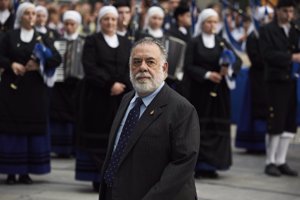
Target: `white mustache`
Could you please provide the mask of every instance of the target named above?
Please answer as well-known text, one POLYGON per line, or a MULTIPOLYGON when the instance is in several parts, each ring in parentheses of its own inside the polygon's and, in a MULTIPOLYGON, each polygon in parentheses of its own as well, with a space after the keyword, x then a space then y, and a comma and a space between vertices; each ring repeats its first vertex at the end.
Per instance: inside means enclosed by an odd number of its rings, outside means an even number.
POLYGON ((142 72, 140 72, 135 75, 135 79, 141 78, 142 77, 147 78, 151 78, 151 75, 148 73, 142 72))

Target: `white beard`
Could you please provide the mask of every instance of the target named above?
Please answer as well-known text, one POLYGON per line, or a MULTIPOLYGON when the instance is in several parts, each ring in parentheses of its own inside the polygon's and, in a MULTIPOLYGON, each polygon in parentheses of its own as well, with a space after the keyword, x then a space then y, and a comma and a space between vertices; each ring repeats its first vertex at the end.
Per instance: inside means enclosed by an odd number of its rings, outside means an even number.
POLYGON ((135 75, 135 77, 133 77, 133 75, 131 71, 130 72, 130 79, 133 86, 133 87, 138 94, 149 94, 153 92, 162 84, 166 77, 165 72, 164 74, 163 70, 161 66, 160 70, 155 77, 151 77, 152 76, 147 72, 140 72, 135 75), (142 81, 136 80, 141 76, 143 76, 150 77, 149 79, 146 79, 142 81))

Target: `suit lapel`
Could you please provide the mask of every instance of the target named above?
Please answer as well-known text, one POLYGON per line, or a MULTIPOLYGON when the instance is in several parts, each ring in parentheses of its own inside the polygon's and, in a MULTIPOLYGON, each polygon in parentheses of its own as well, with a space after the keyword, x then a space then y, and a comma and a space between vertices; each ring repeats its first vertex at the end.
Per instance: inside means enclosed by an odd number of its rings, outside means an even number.
POLYGON ((153 100, 149 105, 139 120, 131 136, 122 156, 120 161, 120 165, 138 140, 149 126, 162 114, 163 110, 163 109, 166 105, 168 100, 167 97, 167 93, 170 88, 166 85, 164 85, 162 89, 153 100))

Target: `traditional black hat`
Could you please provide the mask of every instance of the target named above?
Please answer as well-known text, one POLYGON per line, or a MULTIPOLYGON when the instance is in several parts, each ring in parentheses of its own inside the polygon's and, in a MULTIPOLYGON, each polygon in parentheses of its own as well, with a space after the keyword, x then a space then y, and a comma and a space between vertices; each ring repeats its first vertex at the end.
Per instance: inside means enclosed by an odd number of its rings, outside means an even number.
POLYGON ((113 4, 116 8, 123 7, 127 7, 131 8, 129 1, 123 0, 117 0, 117 2, 116 0, 114 4, 113 4))
POLYGON ((174 17, 176 20, 178 16, 188 12, 190 12, 190 8, 189 7, 184 5, 181 5, 177 7, 174 12, 174 17))
POLYGON ((276 8, 289 7, 295 7, 296 5, 296 4, 295 0, 279 0, 276 6, 276 8))

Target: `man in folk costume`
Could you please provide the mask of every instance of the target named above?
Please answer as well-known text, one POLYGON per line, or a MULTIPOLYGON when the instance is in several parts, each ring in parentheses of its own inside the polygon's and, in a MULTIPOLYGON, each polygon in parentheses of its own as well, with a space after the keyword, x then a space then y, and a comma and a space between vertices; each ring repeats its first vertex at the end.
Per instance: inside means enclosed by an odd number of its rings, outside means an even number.
POLYGON ((191 38, 191 34, 189 30, 191 26, 191 16, 190 9, 188 6, 184 5, 180 5, 180 6, 176 8, 174 13, 174 17, 176 21, 176 24, 169 30, 169 34, 172 36, 180 39, 187 43, 191 38))
POLYGON ((243 96, 243 100, 240 112, 244 114, 238 119, 237 124, 237 130, 235 146, 239 148, 245 148, 248 153, 264 153, 265 149, 266 121, 268 113, 267 104, 266 83, 264 77, 264 71, 265 69, 260 47, 259 46, 259 36, 258 32, 260 27, 263 26, 272 21, 274 15, 274 11, 271 7, 267 6, 261 6, 256 8, 255 12, 253 12, 253 17, 256 22, 256 29, 247 37, 246 46, 247 54, 251 62, 251 67, 247 71, 249 75, 247 76, 246 83, 245 92, 243 96))
POLYGON ((282 175, 296 176, 299 174, 290 168, 286 161, 287 154, 290 141, 294 136, 296 131, 296 81, 294 75, 292 72, 292 62, 300 63, 300 51, 298 46, 299 36, 296 30, 290 23, 294 16, 294 1, 290 0, 280 0, 276 7, 275 14, 276 12, 275 19, 271 23, 260 29, 260 44, 263 57, 266 65, 265 76, 267 82, 268 102, 268 133, 266 139, 267 149, 267 154, 265 172, 268 175, 278 177, 282 175))
POLYGON ((123 36, 127 38, 133 42, 134 38, 133 33, 130 27, 130 24, 132 16, 131 12, 131 8, 129 3, 125 1, 119 1, 114 4, 114 5, 117 9, 119 15, 118 20, 117 30, 117 34, 123 36))

